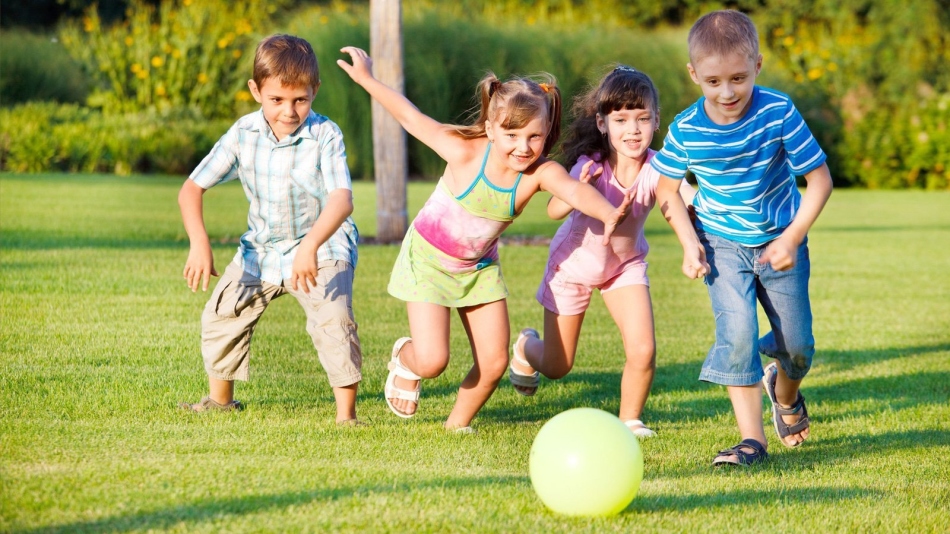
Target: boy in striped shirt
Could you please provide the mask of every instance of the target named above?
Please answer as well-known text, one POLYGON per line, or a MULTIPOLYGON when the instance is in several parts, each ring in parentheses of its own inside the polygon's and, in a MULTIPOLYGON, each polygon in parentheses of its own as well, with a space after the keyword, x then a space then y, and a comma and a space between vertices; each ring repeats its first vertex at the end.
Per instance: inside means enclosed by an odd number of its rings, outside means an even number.
POLYGON ((653 166, 663 175, 657 188, 657 204, 684 247, 683 273, 688 277, 705 279, 715 319, 716 337, 698 378, 727 387, 742 440, 738 445, 719 452, 712 465, 749 465, 767 458, 767 447, 762 416, 761 386, 765 388, 772 405, 772 422, 784 446, 799 446, 809 435, 808 412, 798 387, 810 368, 814 350, 808 283, 810 275, 807 234, 832 192, 832 182, 825 155, 787 95, 754 84, 762 65, 756 28, 750 19, 739 11, 725 10, 706 14, 693 25, 688 37, 690 78, 701 87, 703 97, 673 120, 661 151, 653 158, 653 166), (696 216, 695 229, 677 189, 689 170, 697 179, 698 191, 692 203, 696 216), (756 302, 762 303, 772 331, 759 337, 756 302), (802 195, 796 186, 796 176, 802 176, 808 185, 802 195), (777 360, 763 369, 759 353, 777 360))

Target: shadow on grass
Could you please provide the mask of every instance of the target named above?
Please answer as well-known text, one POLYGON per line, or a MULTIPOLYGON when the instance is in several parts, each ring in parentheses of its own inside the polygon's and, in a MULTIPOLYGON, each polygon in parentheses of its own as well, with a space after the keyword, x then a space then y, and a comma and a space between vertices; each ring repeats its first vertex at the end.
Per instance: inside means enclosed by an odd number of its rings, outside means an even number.
POLYGON ((500 486, 525 483, 527 477, 498 477, 435 479, 411 484, 405 483, 394 485, 390 483, 363 487, 351 487, 320 489, 272 495, 256 495, 228 498, 202 500, 189 504, 151 511, 46 527, 12 531, 24 534, 70 532, 120 532, 162 530, 174 527, 180 527, 207 521, 220 521, 230 516, 240 516, 315 503, 357 498, 362 494, 410 494, 432 488, 465 488, 487 486, 500 486))
MULTIPOLYGON (((934 353, 950 351, 950 344, 938 343, 933 345, 850 352, 822 351, 822 371, 825 376, 843 375, 831 385, 810 386, 806 377, 802 391, 811 404, 810 416, 815 425, 874 417, 889 411, 910 409, 915 407, 944 405, 950 394, 950 364, 946 370, 909 370, 897 375, 850 378, 848 372, 863 366, 934 353), (856 402, 868 408, 851 409, 840 415, 824 415, 815 405, 856 402)), ((574 371, 559 381, 543 380, 538 394, 514 407, 489 403, 479 415, 483 418, 505 423, 541 423, 566 410, 579 407, 596 407, 615 413, 619 408, 620 368, 615 372, 584 372, 582 362, 574 371)), ((648 402, 646 408, 650 420, 658 425, 686 423, 728 417, 732 428, 732 408, 724 387, 701 382, 697 378, 701 363, 659 364, 652 391, 654 398, 665 393, 674 398, 660 402, 648 402), (690 398, 676 400, 682 393, 690 398)), ((853 442, 860 441, 862 451, 917 447, 924 445, 946 445, 950 440, 950 431, 910 431, 867 436, 862 434, 829 440, 822 438, 811 440, 821 445, 809 444, 802 456, 796 459, 796 469, 802 469, 802 463, 824 463, 837 457, 850 458, 859 453, 853 450, 853 442)), ((764 408, 768 431, 769 408, 766 402, 764 408)), ((505 378, 501 387, 510 387, 505 378)))
POLYGON ((856 499, 880 498, 886 494, 880 491, 848 487, 833 486, 821 488, 811 488, 806 492, 790 492, 786 490, 740 490, 700 495, 694 493, 650 496, 648 499, 636 498, 623 513, 680 513, 687 510, 725 508, 735 508, 740 509, 752 505, 769 505, 780 501, 785 506, 793 506, 797 504, 809 504, 835 502, 856 499))

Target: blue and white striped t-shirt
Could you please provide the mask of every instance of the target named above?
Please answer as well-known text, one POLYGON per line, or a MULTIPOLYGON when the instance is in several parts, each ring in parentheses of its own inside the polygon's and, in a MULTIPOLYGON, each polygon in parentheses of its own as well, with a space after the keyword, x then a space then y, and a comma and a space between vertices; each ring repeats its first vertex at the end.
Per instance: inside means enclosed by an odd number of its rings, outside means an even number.
MULTIPOLYGON (((313 226, 328 200, 328 193, 336 189, 352 189, 342 133, 338 126, 326 117, 311 111, 299 129, 279 142, 274 135, 260 110, 240 118, 219 140, 189 177, 203 189, 238 178, 249 202, 248 229, 241 237, 238 251, 234 259, 249 274, 276 285, 291 277, 293 260, 300 242, 313 226)), ((358 231, 351 217, 347 217, 339 229, 317 250, 318 262, 343 260, 356 267, 358 231)))
POLYGON ((662 149, 653 159, 652 164, 662 175, 675 179, 683 179, 689 169, 696 177, 699 189, 693 200, 700 230, 751 246, 759 246, 776 238, 790 224, 800 205, 801 195, 796 185, 796 176, 804 175, 822 165, 826 157, 789 97, 779 91, 755 86, 750 109, 740 121, 727 125, 717 125, 704 112, 704 97, 677 116, 671 124, 662 149))

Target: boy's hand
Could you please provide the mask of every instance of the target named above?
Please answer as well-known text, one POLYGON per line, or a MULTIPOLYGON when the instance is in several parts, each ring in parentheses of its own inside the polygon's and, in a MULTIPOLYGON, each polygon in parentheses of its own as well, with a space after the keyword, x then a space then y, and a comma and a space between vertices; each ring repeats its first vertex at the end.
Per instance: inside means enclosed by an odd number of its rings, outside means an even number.
POLYGON ((760 264, 764 264, 769 263, 774 270, 779 271, 789 270, 795 266, 798 245, 794 243, 793 239, 784 236, 780 236, 769 244, 758 260, 760 264))
POLYGON ((364 80, 373 78, 372 69, 372 58, 363 50, 356 47, 348 46, 341 49, 341 52, 351 55, 352 65, 348 64, 344 59, 337 60, 337 64, 357 83, 361 85, 364 80))
POLYGON ((705 254, 705 250, 701 243, 697 243, 696 249, 690 248, 684 248, 684 258, 682 267, 682 271, 684 275, 691 279, 700 279, 710 273, 710 268, 706 260, 705 254))
MULTIPOLYGON (((621 205, 617 207, 605 223, 605 227, 604 236, 602 242, 604 246, 608 245, 610 236, 629 214, 629 210, 633 200, 633 191, 628 191, 625 195, 621 205)), ((595 173, 596 178, 601 173, 595 173)), ((585 172, 581 176, 583 179, 585 172)))
POLYGON ((196 292, 200 284, 202 291, 207 291, 211 275, 217 277, 218 273, 215 269, 213 263, 213 255, 210 246, 193 246, 190 249, 183 272, 183 276, 192 292, 196 292))
POLYGON ((293 261, 292 270, 290 281, 291 288, 294 290, 302 289, 305 293, 309 294, 310 288, 317 285, 318 266, 316 256, 316 250, 310 250, 302 246, 297 252, 293 261))

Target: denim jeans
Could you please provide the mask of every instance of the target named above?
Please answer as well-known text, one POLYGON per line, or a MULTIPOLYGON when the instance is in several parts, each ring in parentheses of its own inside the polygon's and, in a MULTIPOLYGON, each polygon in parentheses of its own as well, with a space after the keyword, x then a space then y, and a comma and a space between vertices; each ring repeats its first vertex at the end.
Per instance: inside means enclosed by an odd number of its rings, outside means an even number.
POLYGON ((795 267, 786 271, 776 271, 767 263, 763 265, 757 262, 768 246, 749 247, 715 235, 699 232, 711 271, 705 278, 716 326, 715 341, 706 358, 699 379, 727 386, 743 386, 755 384, 764 376, 759 352, 776 359, 791 379, 800 380, 808 373, 815 350, 812 326, 812 316, 808 292, 810 263, 806 239, 799 247, 795 267), (759 339, 757 302, 761 303, 771 326, 771 331, 759 339))

